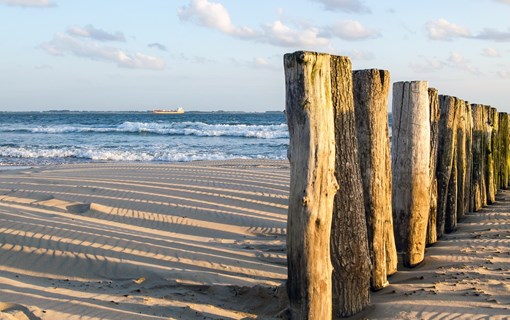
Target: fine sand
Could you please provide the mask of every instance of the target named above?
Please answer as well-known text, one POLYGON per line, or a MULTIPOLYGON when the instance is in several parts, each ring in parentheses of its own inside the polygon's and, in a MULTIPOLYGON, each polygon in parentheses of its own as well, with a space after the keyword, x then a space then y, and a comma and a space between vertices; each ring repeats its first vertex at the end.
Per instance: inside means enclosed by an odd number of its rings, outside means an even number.
MULTIPOLYGON (((237 160, 214 162, 197 162, 178 164, 125 164, 121 163, 79 164, 0 171, 0 319, 235 319, 252 318, 269 319, 285 315, 286 293, 283 284, 286 278, 285 236, 289 182, 289 166, 287 161, 237 160)), ((371 307, 353 319, 506 319, 510 317, 510 192, 501 192, 496 204, 468 216, 456 232, 427 250, 426 262, 416 269, 403 269, 390 278, 391 286, 373 294, 371 307)))

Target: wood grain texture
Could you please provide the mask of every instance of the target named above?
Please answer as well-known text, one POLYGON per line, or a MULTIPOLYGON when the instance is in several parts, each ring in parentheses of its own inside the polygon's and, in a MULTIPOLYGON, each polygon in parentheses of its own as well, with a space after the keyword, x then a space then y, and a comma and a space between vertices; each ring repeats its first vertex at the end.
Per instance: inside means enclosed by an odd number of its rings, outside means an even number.
POLYGON ((353 84, 354 102, 361 174, 363 181, 364 204, 367 223, 369 251, 372 264, 371 281, 371 288, 376 291, 389 285, 387 275, 396 272, 398 261, 394 239, 391 202, 391 164, 389 136, 387 108, 390 78, 389 72, 385 70, 370 69, 353 71, 353 84))
POLYGON ((332 101, 335 114, 336 166, 335 174, 339 185, 335 198, 331 236, 331 249, 333 268, 333 317, 344 317, 352 315, 362 310, 369 303, 370 273, 371 268, 368 250, 368 241, 363 192, 362 180, 360 170, 353 95, 352 68, 349 57, 331 56, 332 101))
POLYGON ((453 170, 455 154, 455 148, 457 129, 455 98, 450 96, 439 95, 440 109, 439 136, 438 159, 436 173, 438 184, 438 200, 436 226, 436 232, 438 238, 442 237, 445 232, 446 217, 448 210, 451 210, 452 204, 451 202, 456 200, 449 198, 449 189, 451 194, 452 190, 450 184, 453 170))
POLYGON ((428 92, 429 96, 430 116, 430 141, 431 145, 430 150, 430 179, 431 183, 430 192, 430 209, 427 230, 427 237, 426 244, 429 245, 436 243, 437 239, 436 227, 438 194, 437 193, 437 181, 436 172, 438 152, 439 136, 439 126, 440 112, 438 90, 434 88, 429 88, 428 92))
POLYGON ((397 249, 404 254, 403 259, 404 265, 411 267, 415 266, 423 261, 425 246, 429 211, 430 210, 430 115, 428 97, 428 83, 424 81, 417 81, 413 82, 398 82, 393 84, 393 96, 392 161, 393 176, 392 183, 392 201, 397 249))
POLYGON ((331 285, 332 267, 330 257, 330 238, 334 196, 338 188, 335 176, 335 137, 333 119, 334 114, 331 99, 330 55, 309 52, 297 52, 285 55, 284 60, 286 88, 286 111, 290 135, 289 156, 291 170, 288 217, 287 249, 289 310, 291 319, 330 319, 332 315, 332 289, 331 285))
POLYGON ((500 180, 499 189, 508 189, 509 176, 508 169, 509 171, 508 160, 510 158, 509 149, 509 117, 508 113, 499 113, 499 130, 500 156, 500 169, 499 173, 500 177, 499 182, 500 180))
POLYGON ((479 104, 471 104, 473 119, 473 148, 472 152, 473 156, 472 187, 471 198, 473 211, 479 211, 487 202, 486 195, 487 197, 484 172, 486 167, 485 160, 486 149, 485 140, 486 139, 485 132, 486 132, 485 125, 486 118, 484 114, 485 108, 479 104))

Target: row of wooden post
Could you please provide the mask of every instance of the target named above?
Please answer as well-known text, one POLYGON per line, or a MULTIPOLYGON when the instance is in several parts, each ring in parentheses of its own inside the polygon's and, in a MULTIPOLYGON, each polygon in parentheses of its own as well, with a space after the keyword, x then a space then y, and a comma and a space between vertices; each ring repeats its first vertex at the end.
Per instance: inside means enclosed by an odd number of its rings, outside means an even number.
POLYGON ((388 71, 372 69, 353 72, 349 58, 313 52, 296 52, 284 56, 286 91, 286 112, 290 135, 289 156, 291 171, 287 236, 289 316, 293 319, 327 319, 351 316, 369 304, 370 288, 377 290, 388 286, 388 276, 397 271, 398 255, 405 266, 414 267, 423 261, 426 245, 431 245, 446 232, 451 232, 466 212, 479 210, 482 206, 494 202, 497 188, 508 188, 509 172, 509 116, 487 106, 473 105, 454 97, 438 95, 438 90, 429 88, 426 81, 400 82, 393 84, 392 136, 390 149, 387 110, 390 76, 388 71))

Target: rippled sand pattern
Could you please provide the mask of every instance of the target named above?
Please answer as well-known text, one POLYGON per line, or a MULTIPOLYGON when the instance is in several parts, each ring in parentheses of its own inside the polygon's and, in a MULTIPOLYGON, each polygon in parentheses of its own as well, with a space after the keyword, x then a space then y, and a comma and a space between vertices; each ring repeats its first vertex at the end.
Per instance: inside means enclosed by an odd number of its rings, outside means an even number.
POLYGON ((470 320, 475 319, 510 319, 510 191, 500 191, 495 204, 487 207, 476 213, 468 213, 465 220, 460 223, 457 231, 447 235, 435 245, 427 249, 425 263, 414 269, 400 268, 399 272, 390 278, 391 286, 372 295, 373 306, 356 318, 366 317, 370 319, 431 319, 435 320, 458 319, 470 320))
MULTIPOLYGON (((237 319, 278 312, 278 302, 286 294, 277 288, 286 278, 285 235, 289 178, 288 163, 283 161, 229 161, 225 162, 198 162, 183 164, 95 164, 58 166, 0 173, 0 300, 29 307, 31 316, 47 319, 103 319, 218 318, 237 319)), ((11 310, 24 313, 14 304, 9 304, 11 310)))
MULTIPOLYGON (((47 167, 0 172, 0 319, 251 319, 273 319, 275 315, 285 315, 286 293, 283 284, 287 278, 285 244, 289 175, 289 166, 287 161, 249 161, 248 160, 175 164, 90 164, 47 167)), ((390 279, 390 286, 372 294, 372 303, 366 310, 351 319, 510 319, 510 191, 501 191, 495 204, 467 215, 458 230, 427 249, 425 263, 413 269, 400 268, 390 279)))

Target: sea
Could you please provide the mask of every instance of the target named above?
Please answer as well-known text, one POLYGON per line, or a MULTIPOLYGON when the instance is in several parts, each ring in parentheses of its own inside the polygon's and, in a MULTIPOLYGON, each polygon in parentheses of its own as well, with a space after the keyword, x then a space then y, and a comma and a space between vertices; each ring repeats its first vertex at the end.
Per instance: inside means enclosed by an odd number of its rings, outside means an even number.
POLYGON ((186 162, 200 160, 253 159, 286 159, 289 142, 289 135, 284 112, 247 113, 237 112, 187 112, 183 114, 153 114, 149 112, 85 112, 53 111, 51 112, 0 112, 0 166, 30 166, 92 162, 140 162, 163 163, 186 162))

